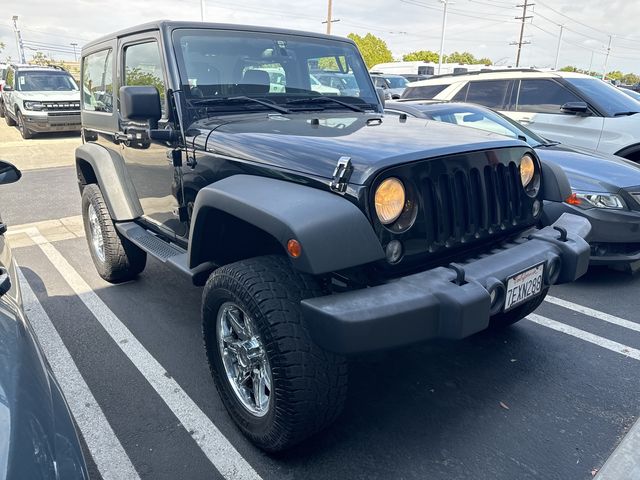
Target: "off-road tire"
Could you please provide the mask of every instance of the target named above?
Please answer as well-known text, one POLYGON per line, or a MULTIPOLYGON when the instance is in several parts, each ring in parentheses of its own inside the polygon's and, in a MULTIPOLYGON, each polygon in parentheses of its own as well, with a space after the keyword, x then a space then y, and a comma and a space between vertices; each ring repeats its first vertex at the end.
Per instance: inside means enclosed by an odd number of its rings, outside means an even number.
POLYGON ((6 109, 6 107, 4 107, 5 111, 5 116, 4 114, 6 124, 11 127, 16 125, 16 124, 15 120, 11 117, 10 113, 6 109))
POLYGON ((82 211, 84 228, 90 252, 95 266, 100 276, 105 280, 112 283, 117 283, 133 279, 145 269, 147 253, 119 234, 111 218, 100 189, 95 183, 84 186, 82 197, 82 211), (104 245, 104 261, 99 258, 92 243, 91 230, 88 215, 89 205, 93 205, 99 221, 104 245))
POLYGON ((502 312, 491 317, 489 328, 494 329, 499 329, 511 326, 535 311, 543 302, 547 295, 549 290, 548 286, 535 298, 507 312, 502 312))
POLYGON ((219 268, 211 274, 204 289, 202 309, 203 333, 208 362, 218 391, 228 412, 244 434, 259 447, 270 452, 284 451, 332 423, 342 410, 347 394, 347 361, 342 357, 324 350, 314 343, 301 313, 300 300, 322 295, 322 291, 313 277, 295 271, 286 257, 265 256, 242 261, 219 268), (262 418, 252 414, 242 405, 233 391, 224 369, 218 344, 216 321, 220 305, 232 301, 251 317, 266 351, 272 374, 272 392, 268 411, 262 418))
POLYGON ((4 118, 5 117, 5 113, 4 102, 0 101, 0 118, 4 118))
POLYGON ((31 139, 34 137, 34 133, 30 130, 28 128, 25 124, 24 122, 24 118, 21 112, 17 110, 17 121, 18 129, 23 139, 31 139))

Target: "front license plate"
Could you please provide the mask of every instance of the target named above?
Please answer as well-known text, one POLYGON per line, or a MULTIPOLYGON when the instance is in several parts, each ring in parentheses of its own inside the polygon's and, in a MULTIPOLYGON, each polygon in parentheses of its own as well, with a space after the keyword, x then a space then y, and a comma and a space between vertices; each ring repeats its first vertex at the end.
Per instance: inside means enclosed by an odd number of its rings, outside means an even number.
POLYGON ((510 310, 540 294, 542 290, 543 279, 544 263, 526 270, 507 279, 506 297, 504 311, 510 310))

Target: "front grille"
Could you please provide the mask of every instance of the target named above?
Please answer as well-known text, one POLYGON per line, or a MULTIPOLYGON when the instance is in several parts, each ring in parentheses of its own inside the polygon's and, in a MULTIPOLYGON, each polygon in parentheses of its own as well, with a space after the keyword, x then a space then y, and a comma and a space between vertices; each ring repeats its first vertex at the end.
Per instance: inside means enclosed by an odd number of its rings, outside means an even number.
POLYGON ((374 221, 374 226, 384 248, 393 239, 402 241, 405 254, 401 268, 413 262, 417 265, 427 263, 443 263, 464 255, 463 251, 475 251, 484 245, 495 244, 528 229, 537 222, 532 213, 534 199, 528 196, 520 183, 519 164, 523 154, 531 151, 521 147, 514 147, 461 154, 418 161, 391 168, 381 174, 372 185, 374 189, 383 180, 391 176, 400 178, 417 199, 419 208, 414 225, 404 232, 396 232, 374 221))
POLYGON ((42 102, 42 110, 51 111, 69 111, 80 110, 80 102, 68 101, 50 101, 46 102, 42 102))
POLYGON ((517 166, 512 162, 507 165, 486 166, 482 169, 472 168, 467 171, 459 170, 452 174, 440 174, 437 179, 425 178, 422 188, 427 232, 427 239, 430 244, 441 244, 449 246, 470 241, 483 232, 491 233, 504 230, 517 224, 527 216, 523 212, 523 203, 521 199, 517 166))

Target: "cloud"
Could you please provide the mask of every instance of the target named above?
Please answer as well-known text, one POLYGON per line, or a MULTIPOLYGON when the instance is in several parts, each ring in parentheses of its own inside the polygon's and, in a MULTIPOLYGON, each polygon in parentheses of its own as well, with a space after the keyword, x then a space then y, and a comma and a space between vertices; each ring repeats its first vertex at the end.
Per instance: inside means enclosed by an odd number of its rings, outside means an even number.
MULTIPOLYGON (((592 68, 603 69, 609 33, 614 34, 607 70, 638 71, 637 59, 640 55, 640 34, 635 33, 637 20, 640 16, 640 2, 614 0, 604 4, 599 0, 584 0, 579 3, 568 0, 536 0, 531 19, 525 25, 525 38, 532 43, 524 46, 521 65, 553 66, 561 23, 566 25, 559 64, 571 64, 587 69, 593 57, 592 68)), ((102 35, 137 24, 162 18, 177 20, 200 20, 200 0, 114 0, 108 3, 96 0, 50 0, 46 2, 31 0, 2 0, 4 17, 0 17, 0 39, 7 47, 4 53, 17 58, 11 16, 18 15, 24 41, 52 44, 50 53, 56 58, 73 59, 69 43, 83 44, 102 35)), ((370 32, 383 38, 397 58, 410 51, 422 49, 439 50, 442 16, 442 4, 435 0, 334 0, 333 33, 344 36, 351 32, 362 33, 370 32)), ((514 17, 521 15, 513 0, 459 0, 450 6, 446 34, 445 51, 469 51, 507 64, 515 61, 516 48, 508 44, 518 39, 520 24, 514 17)), ((324 31, 327 5, 325 1, 284 3, 280 0, 238 0, 225 4, 206 1, 206 19, 210 21, 271 26, 320 32, 324 31)))

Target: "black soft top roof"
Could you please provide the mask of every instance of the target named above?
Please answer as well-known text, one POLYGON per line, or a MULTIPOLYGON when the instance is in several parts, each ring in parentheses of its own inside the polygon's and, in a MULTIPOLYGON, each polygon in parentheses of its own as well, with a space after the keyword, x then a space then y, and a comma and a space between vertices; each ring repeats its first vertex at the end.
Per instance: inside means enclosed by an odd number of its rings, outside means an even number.
POLYGON ((236 24, 210 23, 206 22, 184 21, 160 20, 134 26, 103 36, 84 45, 83 50, 105 41, 147 31, 158 30, 162 32, 170 31, 179 28, 192 28, 243 31, 252 32, 271 33, 275 33, 306 36, 310 37, 330 39, 354 43, 349 39, 342 37, 327 35, 319 33, 268 27, 236 24))

